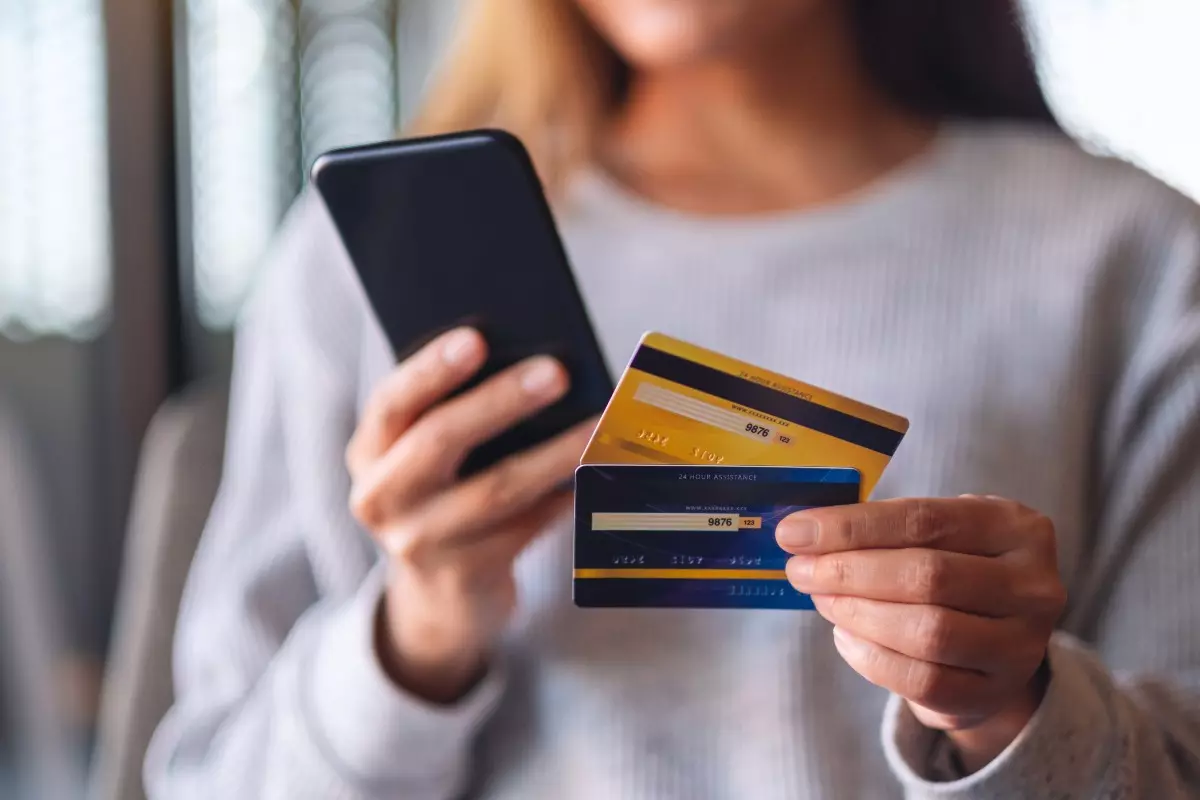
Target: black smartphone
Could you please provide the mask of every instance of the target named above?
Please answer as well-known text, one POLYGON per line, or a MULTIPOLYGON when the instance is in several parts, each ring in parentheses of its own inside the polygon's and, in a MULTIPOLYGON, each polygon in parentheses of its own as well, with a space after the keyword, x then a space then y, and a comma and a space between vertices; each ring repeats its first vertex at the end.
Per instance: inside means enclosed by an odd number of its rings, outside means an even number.
POLYGON ((560 402, 479 447, 464 461, 462 475, 474 474, 509 455, 535 445, 600 412, 613 392, 612 380, 576 284, 540 182, 525 149, 516 137, 500 130, 477 130, 441 136, 409 139, 337 150, 320 156, 312 166, 312 180, 332 216, 367 297, 398 359, 403 359, 441 333, 463 324, 478 328, 487 340, 490 354, 484 369, 461 392, 526 357, 546 353, 563 361, 571 376, 571 389, 560 402))

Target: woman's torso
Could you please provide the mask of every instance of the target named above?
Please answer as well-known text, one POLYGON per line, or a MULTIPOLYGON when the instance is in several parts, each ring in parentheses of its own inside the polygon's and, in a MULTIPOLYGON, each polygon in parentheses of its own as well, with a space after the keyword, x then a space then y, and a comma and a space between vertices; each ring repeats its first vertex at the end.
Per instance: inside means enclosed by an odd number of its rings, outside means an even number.
MULTIPOLYGON (((1107 393, 1121 367, 1106 322, 1126 271, 1137 266, 1135 196, 1153 184, 1128 168, 1090 158, 1050 133, 954 126, 926 157, 844 204, 817 212, 741 221, 691 219, 643 205, 593 174, 577 181, 562 209, 560 224, 585 298, 614 371, 618 373, 643 331, 656 329, 908 416, 912 428, 876 491, 876 497, 991 493, 1015 498, 1048 514, 1058 529, 1062 570, 1070 587, 1089 548, 1088 525, 1095 506, 1092 481, 1107 393)), ((511 684, 500 709, 481 735, 478 795, 490 797, 887 797, 900 792, 885 766, 878 731, 886 695, 842 665, 823 620, 804 612, 579 610, 570 602, 570 523, 564 520, 528 549, 518 563, 521 605, 504 650, 511 684)), ((387 345, 363 306, 358 403, 393 364, 387 345)))

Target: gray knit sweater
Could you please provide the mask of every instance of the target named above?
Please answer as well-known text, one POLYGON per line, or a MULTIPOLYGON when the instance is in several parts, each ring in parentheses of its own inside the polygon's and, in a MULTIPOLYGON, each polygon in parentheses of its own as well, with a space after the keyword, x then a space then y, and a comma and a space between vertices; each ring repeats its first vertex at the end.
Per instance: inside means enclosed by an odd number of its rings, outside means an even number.
POLYGON ((1200 797, 1200 213, 1195 205, 1127 165, 1086 155, 1064 138, 1019 126, 947 125, 932 151, 846 202, 811 213, 703 220, 636 200, 597 174, 580 176, 559 212, 568 248, 607 353, 618 369, 646 329, 663 331, 907 415, 912 429, 878 488, 876 497, 988 493, 1011 497, 1046 513, 1056 523, 1070 608, 1051 647, 1049 693, 1027 730, 987 768, 963 779, 935 764, 938 736, 840 661, 825 621, 808 612, 575 609, 570 601, 570 525, 553 526, 518 561, 521 605, 486 680, 457 707, 433 708, 389 685, 373 655, 369 628, 384 578, 376 549, 349 516, 342 453, 365 395, 392 363, 322 206, 302 200, 287 221, 270 269, 241 329, 225 481, 186 593, 176 648, 177 703, 159 730, 147 763, 148 784, 159 798, 685 798, 1147 798, 1200 797))

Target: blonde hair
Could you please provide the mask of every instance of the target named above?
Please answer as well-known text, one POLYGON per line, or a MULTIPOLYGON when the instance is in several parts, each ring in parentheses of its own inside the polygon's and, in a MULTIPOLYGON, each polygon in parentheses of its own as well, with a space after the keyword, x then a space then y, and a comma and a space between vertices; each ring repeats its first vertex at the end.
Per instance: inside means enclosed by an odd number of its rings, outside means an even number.
POLYGON ((625 70, 623 62, 586 19, 573 0, 470 0, 464 9, 448 55, 436 74, 426 100, 407 133, 414 135, 426 135, 479 127, 500 126, 523 140, 548 187, 557 187, 573 169, 592 159, 599 132, 617 104, 625 70))
MULTIPOLYGON (((571 0, 467 0, 456 39, 409 133, 430 134, 483 126, 503 127, 523 139, 549 188, 556 189, 571 170, 594 157, 598 135, 620 102, 629 78, 629 68, 571 0)), ((1022 0, 975 0, 971 3, 947 3, 942 0, 909 0, 885 3, 874 0, 847 0, 860 53, 872 80, 901 107, 928 117, 1031 121, 1059 129, 1043 95, 1022 25, 1022 0)))

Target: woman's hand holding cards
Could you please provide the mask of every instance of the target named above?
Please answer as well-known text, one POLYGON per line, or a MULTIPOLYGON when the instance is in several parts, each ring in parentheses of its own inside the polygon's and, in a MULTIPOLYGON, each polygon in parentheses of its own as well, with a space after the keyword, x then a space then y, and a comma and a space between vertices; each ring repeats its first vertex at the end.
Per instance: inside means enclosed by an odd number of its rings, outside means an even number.
POLYGON ((1045 517, 1015 502, 993 497, 965 496, 953 499, 902 499, 812 510, 793 515, 779 524, 776 536, 781 547, 794 555, 786 567, 789 580, 797 590, 810 594, 819 613, 834 624, 835 645, 848 664, 868 680, 906 699, 915 716, 926 726, 945 731, 955 745, 966 769, 976 772, 1001 753, 1023 729, 1041 702, 1047 678, 1044 663, 1048 642, 1067 598, 1058 573, 1054 525, 1045 517))
POLYGON ((445 399, 484 365, 487 346, 476 331, 460 330, 447 333, 398 366, 372 394, 345 455, 353 483, 350 504, 355 517, 378 541, 389 556, 388 588, 377 626, 377 650, 383 666, 397 684, 431 701, 449 703, 466 692, 481 675, 489 647, 516 603, 512 560, 550 520, 570 507, 570 494, 557 488, 570 478, 594 423, 588 423, 460 482, 456 476, 464 458, 477 446, 563 396, 569 383, 563 366, 548 358, 536 358, 508 369, 456 397, 445 399))

